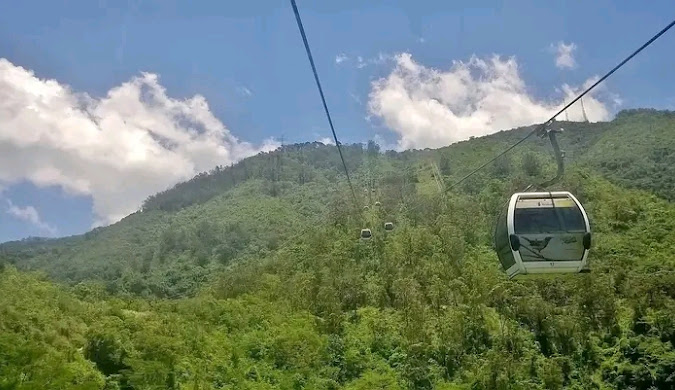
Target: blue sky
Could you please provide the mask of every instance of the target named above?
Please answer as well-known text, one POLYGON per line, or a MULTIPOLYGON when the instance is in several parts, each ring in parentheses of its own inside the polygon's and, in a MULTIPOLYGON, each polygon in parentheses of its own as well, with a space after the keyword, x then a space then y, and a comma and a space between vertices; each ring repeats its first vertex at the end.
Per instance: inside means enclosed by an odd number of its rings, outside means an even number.
MULTIPOLYGON (((1 161, 13 171, 0 172, 0 242, 30 236, 82 234, 95 223, 112 223, 146 196, 221 161, 234 161, 272 144, 271 137, 289 142, 314 141, 330 135, 289 2, 283 0, 217 1, 22 1, 0 12, 0 58, 4 58, 7 73, 20 66, 38 80, 52 79, 65 88, 58 93, 103 100, 111 90, 147 72, 158 75, 158 80, 145 79, 135 82, 139 89, 158 88, 162 108, 172 112, 181 100, 203 95, 210 112, 242 146, 236 151, 211 144, 212 159, 199 160, 193 149, 165 155, 145 171, 141 161, 133 169, 91 159, 109 170, 111 183, 102 182, 94 169, 72 168, 73 164, 87 164, 86 151, 77 152, 72 139, 71 127, 47 122, 56 140, 48 144, 27 146, 15 135, 41 125, 16 125, 12 117, 0 117, 0 150, 14 151, 13 158, 1 161), (186 165, 182 172, 162 180, 163 167, 170 166, 173 157, 186 165), (153 180, 153 185, 129 194, 112 187, 131 186, 153 180), (15 136, 11 142, 2 144, 3 129, 15 136), (42 162, 22 171, 28 159, 42 162)), ((653 1, 641 4, 633 1, 457 1, 427 0, 405 1, 297 1, 341 141, 360 142, 373 138, 393 147, 442 146, 473 134, 479 135, 535 120, 564 100, 564 83, 574 90, 595 75, 601 75, 675 17, 675 2, 653 1), (517 93, 535 102, 520 117, 491 112, 499 118, 481 122, 484 113, 468 113, 460 105, 475 94, 457 96, 452 88, 436 83, 436 78, 456 80, 459 74, 453 60, 468 64, 472 55, 479 61, 466 66, 468 74, 480 73, 466 85, 488 95, 493 87, 481 81, 501 66, 517 66, 517 79, 504 75, 517 93), (572 46, 573 66, 556 66, 556 48, 560 41, 572 46), (444 130, 442 134, 431 132, 425 125, 397 115, 403 111, 444 130), (428 108, 429 90, 436 91, 443 106, 428 108), (435 120, 451 123, 456 127, 437 126, 435 120), (398 99, 397 90, 410 95, 404 100, 398 99), (490 62, 493 54, 502 55, 500 62, 490 62)), ((610 119, 617 109, 632 107, 675 108, 675 32, 670 32, 609 80, 595 102, 588 103, 596 120, 610 119)), ((101 103, 85 112, 124 118, 126 105, 119 98, 109 105, 101 103)), ((18 104, 35 95, 27 73, 13 79, 11 93, 22 94, 18 104)), ((138 119, 139 123, 162 123, 168 113, 160 120, 138 119)), ((194 146, 212 142, 215 138, 196 140, 194 146)), ((478 98, 482 103, 497 100, 495 96, 478 98)), ((184 138, 180 130, 168 137, 184 138)), ((107 150, 102 142, 94 141, 100 150, 107 150)), ((105 126, 100 118, 92 122, 105 126)))

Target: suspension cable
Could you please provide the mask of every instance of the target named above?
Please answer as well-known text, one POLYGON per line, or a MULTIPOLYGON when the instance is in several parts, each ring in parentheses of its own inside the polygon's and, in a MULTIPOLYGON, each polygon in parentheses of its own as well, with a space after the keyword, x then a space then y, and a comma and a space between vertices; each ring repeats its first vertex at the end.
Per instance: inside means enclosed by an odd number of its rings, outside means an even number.
POLYGON ((602 77, 567 104, 549 119, 545 122, 537 126, 523 138, 477 168, 472 171, 450 186, 446 190, 450 190, 463 182, 467 179, 516 147, 532 136, 542 131, 548 123, 552 122, 556 117, 562 113, 601 83, 629 61, 675 25, 675 20, 674 20, 651 38, 602 77))
POLYGON ((352 195, 356 209, 361 214, 360 204, 356 195, 343 154, 340 143, 337 136, 326 101, 315 64, 311 52, 303 25, 296 2, 295 0, 290 0, 295 16, 297 24, 301 34, 307 56, 309 60, 317 87, 320 95, 325 113, 327 117, 334 140, 336 144, 352 195))

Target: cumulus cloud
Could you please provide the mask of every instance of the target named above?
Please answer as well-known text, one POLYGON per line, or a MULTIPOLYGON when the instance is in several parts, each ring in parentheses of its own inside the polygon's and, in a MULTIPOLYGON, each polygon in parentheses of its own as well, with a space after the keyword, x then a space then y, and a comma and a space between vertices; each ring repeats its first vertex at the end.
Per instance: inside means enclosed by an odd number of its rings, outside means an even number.
MULTIPOLYGON (((476 136, 486 135, 500 130, 542 122, 550 117, 575 95, 584 86, 563 85, 558 91, 561 96, 552 102, 532 97, 520 74, 516 59, 495 56, 485 59, 474 57, 467 61, 454 61, 449 70, 439 70, 426 67, 418 63, 407 53, 396 55, 396 65, 389 75, 372 83, 368 104, 370 116, 381 119, 386 127, 399 135, 398 149, 439 147, 476 136)), ((607 120, 610 112, 594 93, 583 99, 589 121, 607 120)), ((582 121, 581 108, 576 104, 567 112, 570 120, 582 121)), ((588 80, 585 85, 589 85, 596 80, 588 80)))
POLYGON ((264 150, 270 150, 279 146, 271 140, 258 147, 237 139, 211 111, 204 97, 198 95, 185 99, 170 98, 154 73, 145 73, 109 90, 104 98, 95 98, 76 92, 54 80, 39 79, 32 72, 0 58, 0 183, 9 184, 23 180, 27 180, 39 186, 55 185, 70 193, 91 195, 93 202, 93 210, 97 218, 96 225, 112 223, 137 210, 146 197, 218 165, 225 165, 264 150))
POLYGON ((51 236, 56 235, 57 229, 42 220, 37 210, 32 206, 19 207, 15 205, 8 199, 6 199, 7 205, 6 212, 17 219, 27 222, 40 229, 40 231, 51 236))
POLYGON ((566 44, 561 41, 554 45, 552 43, 551 48, 555 54, 555 65, 560 69, 570 69, 576 67, 576 62, 573 54, 577 47, 575 43, 566 44))

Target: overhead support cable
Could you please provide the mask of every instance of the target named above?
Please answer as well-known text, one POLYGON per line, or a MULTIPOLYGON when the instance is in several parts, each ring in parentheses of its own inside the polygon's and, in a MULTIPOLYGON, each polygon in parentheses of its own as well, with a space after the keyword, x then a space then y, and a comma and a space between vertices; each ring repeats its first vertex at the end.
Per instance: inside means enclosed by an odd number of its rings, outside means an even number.
POLYGON ((665 27, 608 72, 562 108, 545 122, 537 126, 524 137, 514 144, 510 146, 493 158, 487 161, 448 187, 447 190, 450 190, 463 182, 467 179, 516 147, 535 134, 542 133, 545 129, 547 125, 554 121, 556 117, 567 110, 571 106, 582 98, 597 86, 605 80, 643 50, 650 45, 675 25, 675 19, 665 27))
POLYGON ((326 101, 315 64, 311 51, 303 24, 295 0, 290 0, 295 16, 297 24, 301 34, 307 56, 310 63, 316 84, 318 88, 325 113, 328 120, 333 137, 340 156, 340 157, 352 195, 355 207, 358 213, 361 213, 360 203, 356 195, 343 154, 340 141, 338 139, 333 123, 326 101))

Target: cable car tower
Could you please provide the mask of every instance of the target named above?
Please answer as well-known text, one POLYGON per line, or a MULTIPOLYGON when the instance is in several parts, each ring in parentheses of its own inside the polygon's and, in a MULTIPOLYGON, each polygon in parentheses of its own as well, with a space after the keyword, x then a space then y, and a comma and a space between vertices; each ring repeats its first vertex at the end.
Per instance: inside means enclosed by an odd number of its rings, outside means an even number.
POLYGON ((432 175, 435 180, 436 183, 439 191, 439 193, 443 194, 443 190, 445 186, 443 182, 443 178, 438 167, 435 162, 431 161, 430 162, 429 161, 431 168, 432 172, 432 175))
POLYGON ((580 101, 582 113, 583 121, 588 123, 589 122, 584 105, 583 100, 583 98, 581 98, 580 101))

